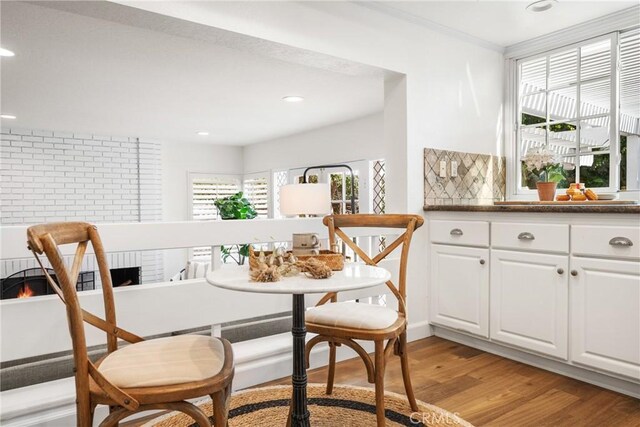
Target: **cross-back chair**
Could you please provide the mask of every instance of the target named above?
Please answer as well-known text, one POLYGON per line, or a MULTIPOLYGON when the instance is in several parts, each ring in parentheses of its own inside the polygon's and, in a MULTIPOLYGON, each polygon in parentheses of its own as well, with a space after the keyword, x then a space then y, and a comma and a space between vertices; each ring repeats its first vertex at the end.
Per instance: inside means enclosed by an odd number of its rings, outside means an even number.
POLYGON ((42 267, 38 254, 45 254, 52 266, 59 284, 43 269, 49 284, 65 304, 72 343, 76 391, 77 427, 92 427, 95 407, 100 404, 110 406, 110 413, 99 425, 113 426, 126 417, 137 412, 158 409, 174 410, 187 414, 201 426, 211 425, 211 421, 201 409, 185 400, 209 395, 213 402, 215 427, 227 426, 228 405, 234 371, 232 348, 227 340, 204 336, 186 335, 146 340, 117 326, 113 289, 105 252, 96 227, 85 222, 69 222, 38 225, 27 228, 28 246, 42 267), (101 278, 105 315, 103 319, 82 309, 76 291, 76 283, 89 242, 93 247, 101 278), (107 354, 94 363, 88 357, 83 321, 107 333, 107 354), (78 243, 70 271, 59 250, 59 245, 78 243), (118 349, 119 338, 131 344, 118 349))
POLYGON ((418 228, 424 223, 424 219, 417 215, 388 214, 384 215, 357 214, 353 215, 332 215, 324 218, 323 223, 328 227, 330 247, 335 247, 337 238, 353 250, 358 257, 368 265, 376 265, 396 249, 401 247, 398 287, 391 280, 385 283, 398 302, 398 310, 369 304, 349 302, 338 302, 337 293, 333 292, 326 294, 315 307, 306 312, 306 327, 308 331, 317 335, 309 341, 306 347, 307 361, 312 347, 321 342, 329 342, 329 366, 326 392, 331 395, 333 388, 337 346, 345 345, 353 349, 363 360, 367 371, 368 381, 375 384, 377 426, 385 426, 384 393, 384 378, 386 362, 392 353, 400 357, 404 386, 409 403, 413 411, 418 411, 411 383, 407 353, 406 286, 407 264, 410 244, 414 230, 418 228), (371 257, 352 240, 342 229, 354 227, 405 229, 398 238, 388 245, 376 257, 371 257), (375 341, 374 361, 355 340, 375 341))

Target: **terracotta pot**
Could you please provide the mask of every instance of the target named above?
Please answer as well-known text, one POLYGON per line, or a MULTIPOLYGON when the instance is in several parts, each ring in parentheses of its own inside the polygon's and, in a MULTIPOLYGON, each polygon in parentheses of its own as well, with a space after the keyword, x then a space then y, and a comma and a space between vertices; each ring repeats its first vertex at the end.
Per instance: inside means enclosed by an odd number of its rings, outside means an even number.
POLYGON ((556 182, 538 182, 536 184, 540 201, 554 201, 555 195, 557 184, 556 182))

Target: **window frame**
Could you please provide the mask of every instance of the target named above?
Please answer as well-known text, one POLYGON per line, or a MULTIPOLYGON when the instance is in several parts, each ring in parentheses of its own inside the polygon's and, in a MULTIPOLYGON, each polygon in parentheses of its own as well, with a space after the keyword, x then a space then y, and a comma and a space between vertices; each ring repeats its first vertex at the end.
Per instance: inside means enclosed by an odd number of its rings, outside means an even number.
MULTIPOLYGON (((354 173, 358 175, 358 196, 357 200, 358 208, 360 213, 366 213, 371 212, 372 207, 371 184, 373 175, 372 172, 372 165, 374 161, 370 160, 357 160, 353 161, 336 162, 340 164, 345 164, 351 167, 354 173)), ((329 183, 331 174, 338 174, 347 170, 333 169, 327 169, 323 170, 314 168, 310 171, 309 176, 317 175, 319 183, 329 183)), ((289 183, 292 184, 298 183, 298 179, 302 176, 306 167, 288 168, 289 183)), ((337 202, 350 202, 350 200, 332 200, 332 203, 337 202)), ((343 191, 345 190, 343 185, 343 191)))
MULTIPOLYGON (((580 47, 609 39, 611 44, 610 75, 611 98, 609 116, 610 121, 609 130, 610 145, 609 150, 609 187, 599 187, 598 190, 604 192, 619 192, 620 167, 619 94, 619 35, 621 31, 616 31, 606 34, 589 38, 573 43, 538 52, 534 54, 520 56, 508 59, 506 64, 507 82, 507 97, 505 103, 510 113, 506 118, 506 124, 507 146, 505 152, 507 158, 513 160, 507 170, 507 181, 511 189, 510 193, 513 198, 532 198, 537 197, 537 192, 521 185, 521 138, 520 131, 522 112, 520 97, 521 69, 520 64, 542 58, 546 58, 558 53, 573 49, 578 49, 577 64, 580 65, 580 47)), ((581 120, 589 120, 590 116, 580 117, 580 88, 582 82, 580 78, 580 67, 578 67, 576 79, 576 142, 578 149, 576 155, 576 178, 579 183, 580 133, 581 120)), ((545 89, 546 97, 546 114, 545 123, 549 123, 549 100, 548 93, 549 89, 547 84, 545 89)), ((545 76, 548 84, 549 72, 548 61, 545 76)))

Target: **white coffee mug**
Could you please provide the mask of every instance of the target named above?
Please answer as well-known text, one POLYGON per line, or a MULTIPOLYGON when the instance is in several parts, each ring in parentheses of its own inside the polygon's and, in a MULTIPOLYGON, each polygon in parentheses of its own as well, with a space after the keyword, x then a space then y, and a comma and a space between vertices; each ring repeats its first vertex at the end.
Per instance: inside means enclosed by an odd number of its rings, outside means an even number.
POLYGON ((316 233, 295 233, 292 238, 293 244, 293 248, 302 249, 308 249, 319 248, 320 244, 318 236, 316 233))

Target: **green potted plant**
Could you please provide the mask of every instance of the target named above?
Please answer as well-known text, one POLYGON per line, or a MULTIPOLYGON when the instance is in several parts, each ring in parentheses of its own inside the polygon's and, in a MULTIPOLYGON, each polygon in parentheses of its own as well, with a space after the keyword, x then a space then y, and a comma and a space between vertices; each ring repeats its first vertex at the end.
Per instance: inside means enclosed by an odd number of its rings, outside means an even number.
POLYGON ((558 183, 565 179, 563 163, 559 160, 557 153, 544 149, 532 149, 521 159, 523 174, 529 188, 535 183, 540 201, 553 201, 558 183))
MULTIPOLYGON (((252 219, 258 216, 254 207, 247 199, 243 197, 243 192, 237 193, 214 201, 214 204, 218 210, 223 220, 237 220, 252 219)), ((230 258, 234 260, 238 265, 243 265, 247 256, 249 256, 249 244, 238 244, 229 246, 221 246, 222 260, 226 262, 230 258), (238 258, 233 255, 237 250, 238 258)))

